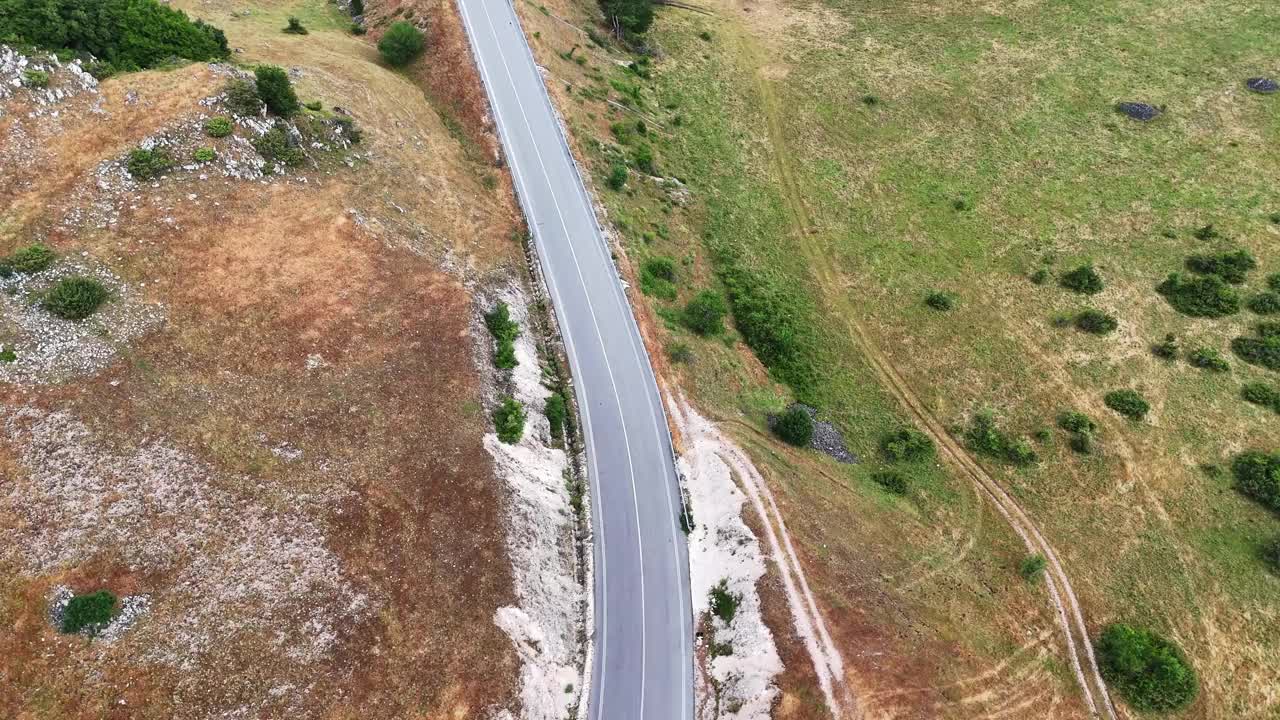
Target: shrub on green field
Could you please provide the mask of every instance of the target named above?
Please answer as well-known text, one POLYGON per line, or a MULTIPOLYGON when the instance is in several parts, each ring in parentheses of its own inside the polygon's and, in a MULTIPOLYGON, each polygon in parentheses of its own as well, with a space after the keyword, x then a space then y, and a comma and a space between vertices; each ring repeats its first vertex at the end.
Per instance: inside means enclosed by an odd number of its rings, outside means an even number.
POLYGON ((207 147, 201 147, 194 151, 193 158, 196 162, 203 163, 212 162, 216 157, 216 152, 213 148, 207 147))
POLYGON ((519 325, 514 321, 510 319, 509 308, 505 303, 501 302, 484 317, 486 326, 496 343, 494 362, 495 366, 501 369, 513 369, 518 363, 514 349, 514 341, 519 334, 519 325))
POLYGON ((954 309, 957 300, 953 294, 942 291, 933 290, 927 294, 925 300, 925 304, 929 307, 935 310, 945 312, 954 309))
POLYGON ((694 332, 703 336, 719 334, 723 329, 723 320, 728 311, 724 300, 720 294, 710 290, 706 290, 701 292, 689 301, 683 311, 682 318, 685 325, 694 332))
POLYGON ((235 78, 228 82, 223 91, 227 108, 235 115, 243 117, 255 117, 261 114, 264 104, 260 96, 255 82, 241 78, 235 78))
POLYGON ((659 256, 647 259, 641 267, 640 284, 642 292, 651 296, 670 301, 676 299, 677 289, 674 283, 676 279, 675 263, 671 258, 659 256))
POLYGON ((32 69, 28 69, 23 72, 21 83, 24 87, 36 89, 48 88, 50 77, 48 73, 43 71, 32 69))
POLYGON ((315 112, 319 112, 322 110, 323 106, 322 102, 318 100, 313 101, 305 102, 304 106, 306 109, 315 112))
POLYGON ((549 423, 552 436, 558 439, 563 439, 568 416, 567 403, 563 394, 555 392, 545 401, 545 413, 549 423))
POLYGON ((81 320, 90 316, 104 303, 109 299, 109 292, 100 282, 94 279, 81 276, 72 276, 58 281, 44 296, 42 304, 46 310, 59 317, 69 320, 81 320))
POLYGON ((1029 278, 1032 283, 1038 285, 1044 285, 1049 281, 1050 274, 1047 268, 1040 268, 1030 274, 1029 278))
POLYGON ((628 177, 628 170, 625 164, 618 162, 614 162, 611 166, 606 182, 609 188, 616 191, 621 191, 625 185, 628 177))
POLYGON ((1271 453, 1255 450, 1251 450, 1239 454, 1232 460, 1232 470, 1237 489, 1247 496, 1255 500, 1274 511, 1280 512, 1280 453, 1271 453))
POLYGON ((635 165, 640 171, 652 176, 657 174, 652 148, 646 143, 639 143, 634 147, 632 159, 635 165))
POLYGON ((299 111, 300 105, 294 89, 286 71, 282 67, 267 65, 255 68, 255 79, 258 96, 269 110, 280 117, 290 117, 299 111))
POLYGON ((1167 712, 1185 707, 1194 699, 1198 691, 1198 683, 1195 672, 1179 648, 1171 641, 1151 631, 1118 623, 1106 626, 1095 646, 1102 675, 1119 693, 1131 707, 1140 711, 1167 712))
POLYGON ((1139 393, 1129 388, 1108 392, 1104 397, 1104 403, 1112 410, 1132 420, 1142 420, 1150 410, 1150 405, 1139 393))
POLYGON ((1246 362, 1264 367, 1268 369, 1280 371, 1280 323, 1260 323, 1256 326, 1259 337, 1240 337, 1233 340, 1231 346, 1234 353, 1246 362))
POLYGON ((966 442, 970 448, 979 454, 1013 463, 1022 466, 1033 464, 1039 460, 1038 455, 1026 440, 1013 438, 999 428, 991 410, 983 410, 975 414, 964 434, 966 442))
POLYGON ((685 364, 693 361, 694 357, 692 350, 687 343, 676 341, 667 347, 667 354, 669 359, 673 362, 685 364))
POLYGON ((1117 329, 1119 323, 1114 316, 1095 309, 1087 309, 1082 311, 1076 316, 1074 323, 1078 330, 1097 335, 1106 335, 1117 329))
POLYGON ((1077 411, 1067 411, 1062 413, 1058 417, 1057 422, 1060 428, 1069 432, 1076 433, 1093 433, 1096 429, 1096 423, 1085 414, 1077 411))
POLYGON ((1189 363, 1195 367, 1216 372, 1225 372, 1229 371, 1229 364, 1217 349, 1210 348, 1199 348, 1190 353, 1188 357, 1189 363))
POLYGON ((908 427, 903 427, 883 437, 881 443, 881 447, 887 457, 895 461, 916 461, 926 459, 933 456, 935 449, 932 439, 926 434, 914 428, 908 427))
POLYGON ((1101 291, 1104 286, 1100 276, 1092 265, 1083 265, 1061 276, 1060 281, 1060 286, 1079 293, 1092 295, 1101 291))
POLYGON ((1247 305, 1250 310, 1257 314, 1268 315, 1280 313, 1280 293, 1269 291, 1263 291, 1250 298, 1247 305))
POLYGON ((71 634, 83 632, 92 636, 109 624, 116 610, 117 597, 107 590, 100 590, 95 592, 73 596, 64 610, 61 628, 62 632, 71 634))
POLYGON ((1241 388, 1241 395, 1244 400, 1253 404, 1269 407, 1280 413, 1280 390, 1263 382, 1248 382, 1241 388))
POLYGON ((798 447, 807 447, 812 439, 814 427, 812 417, 802 408, 794 405, 774 419, 772 430, 777 436, 789 444, 798 447))
POLYGON ((709 606, 712 613, 727 625, 733 621, 742 599, 741 595, 728 591, 727 579, 723 579, 710 591, 709 606))
POLYGON ((294 17, 290 17, 287 22, 287 26, 282 31, 287 34, 307 35, 308 31, 298 18, 294 17))
POLYGON ((1094 445, 1094 437, 1092 433, 1087 432, 1071 433, 1068 445, 1072 451, 1084 455, 1088 455, 1092 453, 1094 445))
POLYGON ((281 163, 289 167, 295 167, 303 163, 305 156, 301 148, 292 144, 289 136, 283 128, 278 125, 268 130, 265 134, 253 141, 253 147, 269 164, 267 169, 271 170, 270 165, 281 163))
POLYGON ((137 148, 131 151, 126 162, 127 170, 132 177, 139 180, 150 180, 168 171, 173 166, 173 162, 166 150, 162 148, 156 148, 149 150, 141 148, 137 148))
POLYGON ((425 45, 423 33, 411 23, 403 20, 399 20, 392 23, 378 44, 379 51, 387 62, 393 66, 400 67, 407 65, 422 53, 425 45))
POLYGON ((507 444, 515 444, 522 439, 526 417, 523 409, 519 402, 510 397, 506 397, 494 412, 493 417, 496 433, 500 441, 507 444))
POLYGON ((1168 360, 1172 360, 1178 358, 1179 348, 1174 333, 1168 333, 1162 341, 1153 345, 1151 349, 1153 354, 1160 358, 1168 360))
POLYGON ((1241 303, 1239 293, 1216 274, 1197 277, 1188 277, 1178 273, 1173 273, 1155 289, 1165 298, 1169 304, 1181 313, 1194 317, 1220 317, 1233 314, 1239 311, 1241 303))
POLYGON ((1047 566, 1046 558, 1040 554, 1033 554, 1025 557, 1019 565, 1019 573, 1027 582, 1038 582, 1042 577, 1047 566))
POLYGON ((1248 251, 1240 249, 1235 251, 1213 254, 1196 254, 1188 257, 1185 264, 1188 270, 1203 275, 1215 275, 1232 284, 1242 284, 1246 279, 1247 273, 1257 267, 1257 261, 1248 251))
POLYGON ((204 131, 207 136, 214 138, 221 138, 229 136, 233 130, 233 125, 229 118, 222 116, 216 116, 208 119, 204 124, 204 131))
POLYGON ((654 19, 654 0, 599 0, 599 4, 604 14, 607 26, 618 29, 625 35, 640 35, 648 30, 654 19))
POLYGON ((4 265, 14 272, 28 274, 42 271, 50 267, 56 259, 56 253, 46 245, 36 243, 17 250, 4 260, 4 265))
POLYGON ((0 40, 16 44, 28 44, 50 50, 68 49, 84 55, 90 55, 118 70, 133 70, 158 66, 175 57, 198 61, 213 60, 228 57, 230 53, 225 36, 221 30, 199 21, 192 22, 186 14, 153 0, 0 0, 0 40))
POLYGON ((897 495, 906 495, 909 490, 909 484, 906 478, 899 472, 891 470, 874 472, 871 476, 872 481, 879 485, 887 491, 897 495))

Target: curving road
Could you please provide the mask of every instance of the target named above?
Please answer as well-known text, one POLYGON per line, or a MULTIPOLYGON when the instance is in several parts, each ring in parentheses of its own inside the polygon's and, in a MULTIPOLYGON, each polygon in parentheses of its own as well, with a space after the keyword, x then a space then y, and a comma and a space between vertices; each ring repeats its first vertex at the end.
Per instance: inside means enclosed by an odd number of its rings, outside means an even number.
POLYGON ((508 0, 458 0, 459 8, 489 99, 566 345, 583 422, 593 503, 595 579, 595 643, 588 716, 597 720, 683 720, 692 719, 692 628, 685 538, 678 525, 680 506, 670 438, 654 375, 618 275, 513 7, 508 0))

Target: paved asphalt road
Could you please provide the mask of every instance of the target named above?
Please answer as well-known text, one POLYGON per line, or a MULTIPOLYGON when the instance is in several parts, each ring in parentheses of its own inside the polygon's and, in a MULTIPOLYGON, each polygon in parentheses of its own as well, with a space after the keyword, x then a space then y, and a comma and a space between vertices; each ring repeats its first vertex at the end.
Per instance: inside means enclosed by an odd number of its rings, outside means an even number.
POLYGON ((582 411, 593 500, 595 543, 595 654, 589 716, 597 720, 684 720, 692 718, 692 629, 685 538, 677 523, 680 507, 670 440, 655 380, 631 310, 517 18, 509 0, 457 0, 491 102, 519 197, 533 230, 536 248, 569 354, 577 397, 582 411))

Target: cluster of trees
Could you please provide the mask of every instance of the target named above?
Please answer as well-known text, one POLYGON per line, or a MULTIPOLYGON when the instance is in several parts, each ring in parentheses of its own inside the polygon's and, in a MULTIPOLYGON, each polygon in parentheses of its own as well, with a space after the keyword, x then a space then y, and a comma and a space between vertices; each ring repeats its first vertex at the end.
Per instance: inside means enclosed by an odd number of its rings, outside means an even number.
POLYGON ((104 66, 104 72, 129 71, 154 67, 175 58, 203 61, 224 58, 230 53, 223 31, 199 20, 193 21, 183 12, 166 7, 155 0, 0 0, 0 41, 31 45, 51 50, 67 50, 96 57, 104 66))
POLYGON ((606 22, 617 36, 640 35, 647 31, 653 22, 654 16, 654 0, 599 0, 606 22))

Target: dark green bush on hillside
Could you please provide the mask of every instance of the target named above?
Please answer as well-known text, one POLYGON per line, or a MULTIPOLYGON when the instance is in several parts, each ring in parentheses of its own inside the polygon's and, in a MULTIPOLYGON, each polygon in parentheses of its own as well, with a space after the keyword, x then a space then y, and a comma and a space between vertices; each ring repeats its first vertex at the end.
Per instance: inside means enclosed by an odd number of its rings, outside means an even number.
POLYGON ((904 427, 884 437, 881 442, 882 449, 888 458, 897 461, 916 461, 931 457, 934 453, 934 443, 928 435, 914 428, 904 427))
POLYGON ((308 31, 298 18, 294 17, 290 17, 287 22, 287 26, 283 30, 284 33, 288 34, 307 35, 308 31))
POLYGON ((133 70, 158 66, 174 58, 202 61, 225 58, 230 54, 225 36, 221 30, 198 21, 192 22, 185 13, 170 8, 154 0, 0 0, 0 40, 32 45, 51 50, 64 49, 93 56, 119 70, 133 70))
POLYGON ((944 312, 952 310, 956 304, 956 299, 954 295, 950 293, 935 290, 927 294, 925 300, 925 304, 932 309, 944 312))
POLYGON ((1236 251, 1214 254, 1198 254, 1190 256, 1186 259, 1186 267, 1193 272, 1205 275, 1215 275, 1232 284, 1242 284, 1246 279, 1247 273, 1257 267, 1257 261, 1248 251, 1241 249, 1236 251))
POLYGON ((116 609, 117 599, 115 595, 104 589, 92 593, 77 595, 72 598, 65 609, 63 615, 61 629, 63 633, 75 633, 84 632, 90 635, 94 635, 110 623, 116 609))
POLYGON ((1162 341, 1153 345, 1151 349, 1153 354, 1160 358, 1167 360, 1173 360, 1178 356, 1179 348, 1174 333, 1168 333, 1162 341))
POLYGON ((669 258, 661 257, 647 259, 641 269, 640 278, 640 288, 647 295, 670 301, 677 298, 677 289, 674 282, 676 276, 674 262, 669 258))
POLYGON ((1262 382, 1251 382, 1245 384, 1241 390, 1241 395, 1244 400, 1253 404, 1269 407, 1280 413, 1280 391, 1272 386, 1262 382))
POLYGON ((1219 317, 1233 314, 1239 311, 1241 302, 1238 292, 1217 275, 1205 275, 1201 277, 1188 277, 1178 273, 1173 273, 1156 288, 1158 293, 1165 297, 1169 304, 1181 313, 1194 317, 1219 317))
POLYGON ((229 136, 232 132, 233 126, 231 122, 228 118, 221 116, 215 116, 207 120, 204 124, 204 131, 209 137, 216 138, 221 138, 229 136))
POLYGON ((90 316, 110 297, 107 289, 97 280, 80 276, 75 276, 61 279, 45 295, 42 302, 43 307, 54 315, 69 320, 81 320, 90 316))
POLYGON ((1172 642, 1151 631, 1117 623, 1106 627, 1095 646, 1099 662, 1099 668, 1107 682, 1117 689, 1128 704, 1139 711, 1165 712, 1185 707, 1194 699, 1198 691, 1198 683, 1195 672, 1179 648, 1172 642))
POLYGON ((872 481, 884 488, 887 491, 897 495, 906 495, 909 489, 909 484, 907 479, 900 472, 889 470, 874 472, 871 476, 872 481))
POLYGON ((990 410, 984 410, 975 414, 964 434, 965 441, 972 450, 982 455, 1010 462, 1021 466, 1033 464, 1040 459, 1027 440, 1014 438, 999 429, 993 414, 990 410))
POLYGON ((32 69, 23 71, 21 82, 22 86, 30 88, 40 89, 47 88, 49 83, 50 78, 48 73, 43 71, 32 69))
POLYGON ((1128 389, 1123 389, 1109 392, 1104 397, 1104 402, 1109 408, 1126 417, 1133 420, 1142 420, 1150 410, 1150 405, 1138 392, 1128 389))
POLYGON ((1216 372, 1225 372, 1229 371, 1229 364, 1216 349, 1210 348, 1198 348, 1188 355, 1188 362, 1195 367, 1216 372))
POLYGON ((1040 554, 1033 554, 1025 557, 1019 565, 1019 573, 1023 578, 1029 582, 1035 582, 1041 579, 1047 566, 1046 558, 1040 554))
POLYGON ((616 191, 621 191, 625 185, 628 177, 628 170, 625 164, 620 162, 614 162, 611 166, 606 182, 609 188, 616 191))
POLYGON ((1103 290, 1103 281, 1092 265, 1083 265, 1063 275, 1060 280, 1061 286, 1079 293, 1088 294, 1095 294, 1103 290))
POLYGON ((56 259, 56 253, 46 245, 36 243, 17 250, 4 260, 4 265, 13 272, 29 274, 42 271, 51 266, 56 259))
POLYGON ((378 49, 386 61, 390 64, 398 67, 405 66, 421 54, 424 48, 424 40, 422 32, 409 22, 401 20, 392 23, 378 44, 378 49))
POLYGON ((1086 309, 1078 314, 1073 322, 1079 330, 1092 334, 1101 335, 1109 334, 1118 328, 1118 322, 1115 317, 1095 309, 1086 309))
POLYGON ((567 404, 564 396, 557 391, 547 398, 545 405, 545 414, 549 422, 551 434, 555 438, 559 439, 563 438, 568 417, 567 404))
POLYGON ((289 117, 297 113, 301 107, 286 71, 282 68, 275 66, 265 65, 255 68, 256 89, 259 97, 270 111, 282 117, 289 117))
POLYGON ((1248 307, 1252 312, 1264 315, 1268 315, 1280 313, 1280 293, 1269 291, 1264 291, 1253 296, 1248 302, 1248 307))
POLYGON ((496 433, 500 441, 507 444, 515 444, 522 438, 526 417, 523 409, 519 402, 508 396, 493 413, 493 419, 496 433))
POLYGON ((514 341, 519 334, 519 325, 514 321, 510 319, 508 306, 504 303, 500 302, 494 309, 485 315, 485 325, 495 340, 496 346, 494 360, 495 366, 501 369, 513 369, 518 363, 514 349, 514 341))
POLYGON ((264 106, 254 82, 243 78, 236 78, 228 82, 223 91, 226 97, 225 102, 228 109, 237 116, 252 117, 260 115, 264 106))
POLYGON ((1256 326, 1259 337, 1240 337, 1233 340, 1230 347, 1236 355, 1246 362, 1273 370, 1280 371, 1280 323, 1260 323, 1256 326))
POLYGON ((293 143, 285 129, 276 125, 252 143, 255 149, 268 163, 266 170, 270 172, 274 164, 281 163, 289 167, 295 167, 301 164, 306 159, 302 149, 293 143))
POLYGON ((742 599, 741 595, 728 591, 727 580, 722 580, 711 589, 709 600, 709 606, 712 613, 727 625, 731 623, 735 616, 742 599))
POLYGON ((1238 454, 1232 461, 1232 470, 1237 488, 1244 494, 1275 511, 1280 512, 1280 453, 1270 453, 1253 450, 1238 454))
POLYGON ((772 430, 783 440, 796 447, 805 447, 809 445, 813 435, 813 420, 805 409, 795 404, 774 419, 772 430))
POLYGON ((598 0, 604 14, 606 25, 612 29, 618 36, 637 35, 642 34, 648 30, 654 20, 654 8, 652 0, 598 0))
POLYGON ((696 333, 704 336, 718 334, 723 330, 723 319, 727 312, 727 308, 721 295, 713 291, 708 290, 701 292, 688 302, 683 312, 683 320, 686 326, 696 333))
POLYGON ((1058 416, 1058 426, 1069 432, 1080 433, 1091 433, 1096 429, 1096 425, 1094 421, 1083 413, 1076 411, 1067 411, 1058 416))
POLYGON ((173 165, 172 159, 163 148, 146 149, 138 148, 131 151, 126 162, 127 170, 132 177, 139 180, 150 180, 168 171, 173 165))

